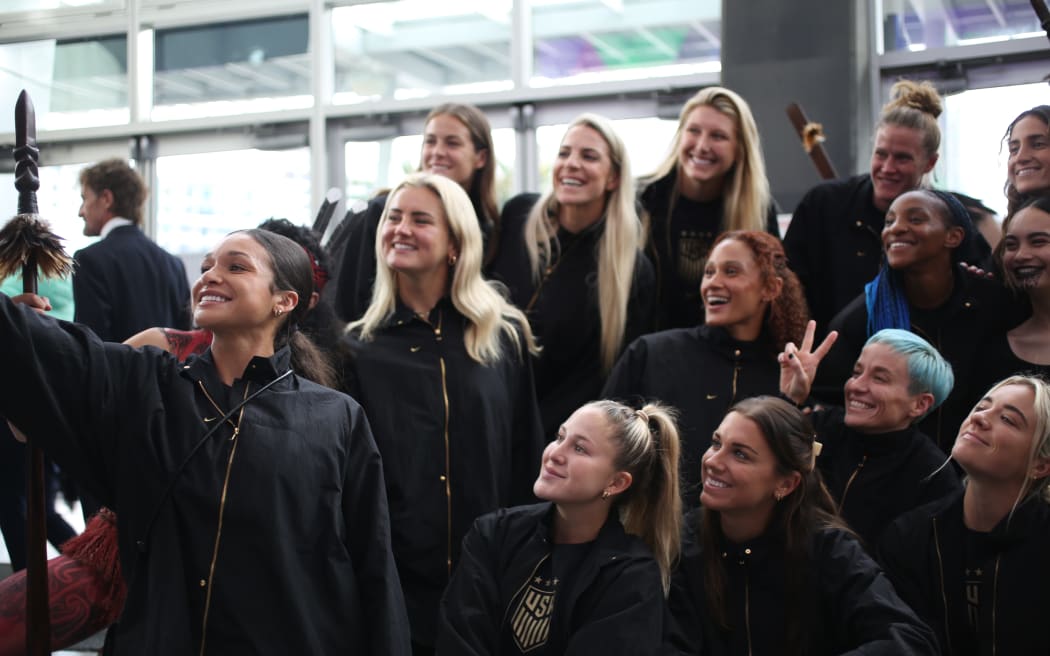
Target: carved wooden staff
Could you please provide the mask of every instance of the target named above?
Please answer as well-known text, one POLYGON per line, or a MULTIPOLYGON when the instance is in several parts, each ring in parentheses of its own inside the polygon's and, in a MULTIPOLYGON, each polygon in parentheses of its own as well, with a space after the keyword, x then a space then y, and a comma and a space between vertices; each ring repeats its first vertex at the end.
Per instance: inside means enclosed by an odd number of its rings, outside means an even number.
POLYGON ((807 119, 799 103, 790 103, 786 109, 787 115, 802 141, 803 147, 813 162, 822 178, 826 180, 836 179, 838 176, 823 146, 825 138, 821 124, 812 122, 807 119))
MULTIPOLYGON (((38 167, 39 151, 36 142, 35 111, 27 92, 23 90, 18 97, 15 110, 16 142, 15 155, 15 186, 19 193, 17 214, 0 231, 0 280, 21 271, 23 282, 23 292, 37 294, 37 268, 47 277, 64 276, 71 271, 71 261, 62 248, 60 240, 39 217, 36 196, 39 185, 38 167)), ((40 450, 27 443, 26 454, 27 478, 27 580, 26 637, 27 653, 36 656, 50 653, 50 625, 47 578, 44 472, 44 458, 40 450)))

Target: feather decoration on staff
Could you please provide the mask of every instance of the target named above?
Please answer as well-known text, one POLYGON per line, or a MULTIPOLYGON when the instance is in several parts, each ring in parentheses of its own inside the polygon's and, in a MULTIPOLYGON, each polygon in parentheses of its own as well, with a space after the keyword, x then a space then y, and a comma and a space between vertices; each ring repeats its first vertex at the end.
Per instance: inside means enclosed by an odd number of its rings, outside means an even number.
MULTIPOLYGON (((0 279, 14 274, 21 268, 24 293, 37 293, 37 268, 47 277, 66 275, 72 270, 72 262, 62 247, 61 241, 39 217, 36 195, 40 185, 38 172, 39 150, 36 142, 35 111, 27 92, 23 90, 18 98, 15 109, 16 145, 14 156, 16 161, 15 186, 19 193, 17 215, 0 230, 0 279)), ((28 444, 26 451, 27 479, 27 561, 26 636, 27 653, 36 656, 50 653, 50 622, 47 577, 44 476, 44 458, 40 450, 28 444)))

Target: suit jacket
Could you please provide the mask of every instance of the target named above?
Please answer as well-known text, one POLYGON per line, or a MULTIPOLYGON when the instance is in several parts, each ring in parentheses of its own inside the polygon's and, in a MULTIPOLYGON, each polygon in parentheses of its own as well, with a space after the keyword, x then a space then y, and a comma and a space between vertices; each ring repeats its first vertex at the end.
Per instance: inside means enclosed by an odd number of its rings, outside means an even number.
POLYGON ((190 292, 185 269, 181 261, 158 246, 135 225, 125 225, 112 230, 105 238, 75 253, 75 267, 73 279, 75 310, 74 320, 89 327, 104 341, 120 342, 148 327, 190 328, 190 292))

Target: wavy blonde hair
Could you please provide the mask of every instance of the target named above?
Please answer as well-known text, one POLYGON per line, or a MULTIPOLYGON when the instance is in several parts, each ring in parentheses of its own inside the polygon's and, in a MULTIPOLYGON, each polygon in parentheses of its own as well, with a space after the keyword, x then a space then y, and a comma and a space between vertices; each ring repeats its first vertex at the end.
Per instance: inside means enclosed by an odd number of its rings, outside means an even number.
MULTIPOLYGON (((723 191, 723 218, 720 232, 738 230, 761 231, 766 230, 766 218, 772 202, 757 125, 747 102, 738 94, 728 89, 716 86, 701 89, 684 104, 680 113, 679 122, 669 153, 653 173, 645 178, 646 183, 659 180, 672 173, 676 173, 671 196, 669 216, 679 195, 678 184, 678 159, 686 122, 694 110, 702 106, 708 106, 733 120, 738 144, 734 165, 727 174, 728 179, 723 191)), ((647 236, 649 229, 649 217, 647 212, 645 218, 647 236)))
MULTIPOLYGON (((636 261, 642 241, 641 225, 634 204, 634 183, 631 175, 627 150, 607 118, 586 112, 576 118, 568 127, 566 132, 577 126, 585 126, 597 132, 607 144, 613 172, 620 179, 617 187, 606 194, 604 217, 605 225, 598 244, 598 288, 601 334, 601 357, 604 372, 611 370, 623 345, 627 315, 627 307, 635 272, 636 261)), ((558 248, 557 237, 558 219, 560 207, 552 188, 541 197, 530 212, 525 225, 525 241, 534 281, 540 281, 542 270, 554 259, 554 251, 558 248)))
MULTIPOLYGON (((435 174, 417 173, 410 175, 392 190, 387 199, 393 199, 404 188, 427 189, 439 198, 446 217, 452 242, 458 247, 459 257, 452 271, 450 294, 453 305, 468 321, 464 337, 466 349, 471 358, 482 364, 492 364, 502 359, 501 336, 505 335, 520 354, 523 338, 529 353, 537 354, 538 350, 529 324, 523 312, 512 305, 481 275, 483 249, 481 231, 471 202, 465 190, 453 181, 435 174)), ((380 219, 375 246, 377 266, 372 299, 362 318, 349 324, 346 331, 358 331, 362 341, 369 341, 396 307, 397 274, 386 262, 382 245, 383 226, 388 221, 392 203, 388 200, 380 219)))

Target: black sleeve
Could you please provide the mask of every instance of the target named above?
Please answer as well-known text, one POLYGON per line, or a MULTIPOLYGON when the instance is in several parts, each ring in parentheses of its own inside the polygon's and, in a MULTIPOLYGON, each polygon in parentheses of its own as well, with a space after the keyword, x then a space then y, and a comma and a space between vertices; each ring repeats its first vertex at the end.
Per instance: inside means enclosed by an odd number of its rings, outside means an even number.
POLYGON ((702 579, 697 573, 702 566, 699 556, 687 560, 684 556, 680 561, 672 577, 668 600, 670 615, 670 622, 666 632, 666 640, 670 653, 694 655, 704 654, 703 627, 707 617, 703 610, 705 605, 702 599, 705 593, 701 587, 702 579))
POLYGON ((780 232, 777 206, 775 202, 771 197, 766 219, 766 231, 780 239, 781 237, 780 232))
POLYGON ((639 251, 636 258, 635 271, 629 297, 623 344, 629 344, 637 338, 654 330, 656 317, 656 280, 653 265, 643 253, 639 251))
POLYGON ((631 405, 639 403, 643 400, 638 389, 641 373, 644 369, 647 355, 647 343, 645 339, 639 338, 632 342, 619 357, 604 385, 600 398, 616 400, 631 405))
POLYGON ((520 505, 533 503, 537 501, 532 491, 540 466, 545 445, 554 436, 545 436, 538 407, 532 368, 532 359, 526 348, 522 336, 520 357, 521 361, 516 363, 518 393, 515 402, 515 409, 512 462, 514 480, 511 491, 511 505, 520 505))
POLYGON ((656 655, 662 652, 664 632, 665 600, 659 567, 653 559, 631 561, 624 566, 595 605, 582 615, 582 623, 575 628, 563 653, 567 656, 590 656, 597 653, 606 656, 656 655))
POLYGON ((497 582, 498 570, 497 558, 492 546, 479 527, 483 519, 475 520, 474 525, 464 538, 458 563, 441 600, 436 651, 438 656, 488 656, 496 653, 498 627, 502 613, 500 596, 497 582))
POLYGON ((877 556, 896 592, 915 613, 929 623, 933 616, 931 610, 931 601, 923 591, 924 587, 922 583, 929 573, 926 566, 925 540, 920 539, 920 532, 930 519, 920 510, 914 510, 898 518, 884 530, 877 546, 877 556))
POLYGON ((367 207, 359 213, 346 217, 345 221, 350 221, 342 260, 339 266, 337 293, 334 303, 335 310, 342 320, 349 322, 360 318, 368 308, 376 273, 375 241, 382 212, 385 206, 386 196, 378 196, 370 201, 367 207))
POLYGON ((348 544, 359 586, 369 638, 367 653, 411 656, 407 613, 398 575, 392 552, 389 514, 381 460, 363 409, 350 410, 349 455, 344 476, 342 507, 344 524, 347 528, 348 544))
POLYGON ((812 281, 820 274, 819 260, 821 239, 818 233, 819 228, 821 208, 817 200, 815 190, 811 189, 802 199, 796 208, 783 238, 783 245, 790 269, 796 274, 804 288, 811 312, 814 308, 815 301, 809 290, 813 285, 812 281))
POLYGON ((814 554, 821 578, 821 587, 824 592, 823 607, 829 614, 826 619, 828 630, 839 634, 838 644, 850 647, 846 654, 895 656, 901 654, 934 656, 939 653, 934 634, 896 593, 890 581, 880 568, 866 553, 858 541, 844 531, 834 530, 822 541, 821 553, 814 554))

